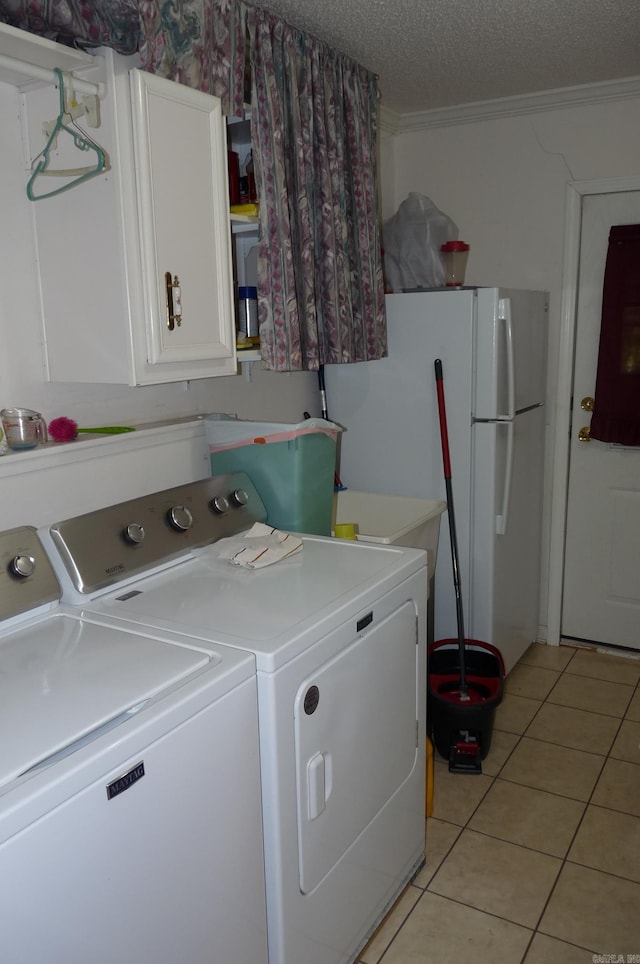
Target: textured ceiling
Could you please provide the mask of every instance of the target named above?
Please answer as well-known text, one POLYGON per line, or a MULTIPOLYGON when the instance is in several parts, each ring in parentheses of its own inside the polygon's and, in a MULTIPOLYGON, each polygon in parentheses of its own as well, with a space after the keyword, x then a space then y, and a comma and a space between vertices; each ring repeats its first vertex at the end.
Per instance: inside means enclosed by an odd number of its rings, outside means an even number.
POLYGON ((640 0, 257 0, 257 4, 352 57, 378 75, 383 107, 405 113, 626 78, 640 75, 640 0))

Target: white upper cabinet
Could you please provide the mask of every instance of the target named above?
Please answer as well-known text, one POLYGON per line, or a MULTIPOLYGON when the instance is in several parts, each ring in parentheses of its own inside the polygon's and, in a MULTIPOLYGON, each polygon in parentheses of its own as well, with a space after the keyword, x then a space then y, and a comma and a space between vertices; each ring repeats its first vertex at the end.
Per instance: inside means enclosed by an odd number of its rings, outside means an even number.
MULTIPOLYGON (((91 129, 81 117, 78 122, 109 156, 109 169, 61 194, 32 202, 42 299, 46 374, 50 381, 116 383, 144 385, 236 374, 235 327, 228 196, 225 123, 218 98, 135 69, 137 59, 121 57, 105 49, 95 60, 96 66, 82 72, 83 79, 105 83, 106 95, 100 102, 100 126, 91 129)), ((58 92, 52 86, 24 93, 28 148, 32 162, 44 145, 42 125, 57 116, 58 92)), ((87 161, 70 136, 61 134, 50 165, 72 170, 87 161)), ((41 177, 33 187, 35 195, 52 189, 53 178, 41 177)))
POLYGON ((225 127, 219 99, 138 70, 130 71, 134 149, 146 313, 148 320, 148 361, 155 365, 191 362, 204 364, 213 359, 233 361, 234 322, 231 279, 225 127))

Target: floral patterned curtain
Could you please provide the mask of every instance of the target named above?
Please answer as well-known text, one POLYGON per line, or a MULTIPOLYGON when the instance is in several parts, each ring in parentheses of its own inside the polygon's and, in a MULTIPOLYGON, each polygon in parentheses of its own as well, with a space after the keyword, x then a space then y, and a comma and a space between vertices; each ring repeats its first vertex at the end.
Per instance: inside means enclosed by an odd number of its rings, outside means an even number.
POLYGON ((319 370, 323 364, 364 361, 384 356, 387 348, 383 282, 377 212, 377 84, 374 76, 359 65, 260 8, 247 9, 252 73, 252 129, 261 225, 258 259, 258 288, 261 352, 265 366, 273 370, 319 370))
POLYGON ((244 6, 241 0, 189 0, 161 3, 157 0, 138 0, 142 35, 140 53, 144 69, 188 86, 216 95, 222 100, 223 112, 228 115, 240 115, 248 95, 245 80, 245 45, 244 6))
POLYGON ((67 45, 80 47, 109 46, 124 54, 133 54, 138 48, 140 31, 139 27, 138 0, 93 0, 92 4, 80 0, 0 0, 0 20, 14 26, 67 45))
POLYGON ((0 19, 11 25, 65 44, 82 48, 105 46, 124 54, 132 54, 139 50, 143 69, 220 97, 226 114, 240 114, 250 86, 245 79, 245 12, 242 0, 174 0, 168 3, 157 0, 95 0, 91 3, 81 0, 0 0, 0 19))

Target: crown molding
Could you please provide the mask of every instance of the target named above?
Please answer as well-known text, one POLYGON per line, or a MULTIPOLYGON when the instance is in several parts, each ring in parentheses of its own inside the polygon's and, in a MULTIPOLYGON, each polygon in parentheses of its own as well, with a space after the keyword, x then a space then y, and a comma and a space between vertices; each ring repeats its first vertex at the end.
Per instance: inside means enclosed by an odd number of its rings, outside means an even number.
POLYGON ((396 134, 401 130, 402 115, 398 112, 380 105, 379 110, 379 127, 381 132, 392 134, 396 134))
POLYGON ((401 113, 384 107, 380 108, 380 129, 388 133, 396 134, 432 128, 497 119, 508 116, 594 104, 606 101, 623 99, 640 95, 640 76, 613 81, 551 90, 418 112, 401 113))

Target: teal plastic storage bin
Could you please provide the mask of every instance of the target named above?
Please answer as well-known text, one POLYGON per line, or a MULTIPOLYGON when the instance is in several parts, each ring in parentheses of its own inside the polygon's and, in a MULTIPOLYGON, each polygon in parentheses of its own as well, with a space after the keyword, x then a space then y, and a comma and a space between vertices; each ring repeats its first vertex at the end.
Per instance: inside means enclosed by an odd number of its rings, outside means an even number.
POLYGON ((337 438, 341 427, 322 419, 309 419, 297 424, 254 422, 214 415, 206 417, 212 475, 245 470, 256 487, 265 505, 268 524, 280 529, 327 536, 331 534, 337 438))

